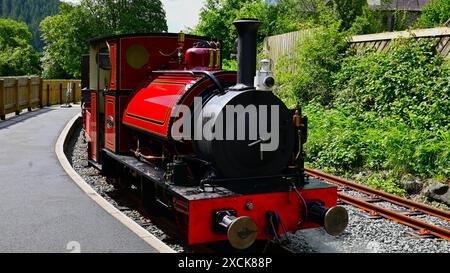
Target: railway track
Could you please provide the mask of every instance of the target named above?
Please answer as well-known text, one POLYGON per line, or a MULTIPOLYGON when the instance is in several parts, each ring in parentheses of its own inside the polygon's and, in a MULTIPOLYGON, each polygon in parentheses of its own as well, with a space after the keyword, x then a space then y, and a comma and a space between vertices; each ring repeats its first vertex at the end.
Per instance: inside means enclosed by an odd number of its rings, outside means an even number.
POLYGON ((367 195, 367 199, 358 198, 339 192, 338 197, 340 201, 368 212, 372 216, 378 216, 389 219, 410 227, 414 229, 417 235, 431 235, 448 240, 450 240, 450 230, 410 217, 414 215, 424 214, 436 217, 446 221, 450 223, 450 212, 445 211, 420 203, 416 202, 364 186, 360 184, 321 172, 313 169, 305 168, 306 174, 312 177, 323 180, 342 187, 346 189, 355 191, 367 195), (387 202, 405 208, 407 211, 396 211, 375 204, 378 202, 387 202))

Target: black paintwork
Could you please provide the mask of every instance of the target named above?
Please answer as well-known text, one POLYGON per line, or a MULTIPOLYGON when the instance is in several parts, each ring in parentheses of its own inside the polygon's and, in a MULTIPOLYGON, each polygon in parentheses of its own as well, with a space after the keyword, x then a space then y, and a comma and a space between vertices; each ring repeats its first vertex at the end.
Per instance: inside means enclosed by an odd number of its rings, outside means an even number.
MULTIPOLYGON (((164 175, 165 171, 161 168, 151 163, 141 161, 132 156, 120 155, 114 154, 107 150, 103 150, 105 155, 132 170, 137 172, 137 173, 166 191, 170 195, 180 197, 189 201, 196 200, 201 200, 255 194, 259 194, 290 191, 290 183, 272 183, 272 187, 267 187, 255 188, 253 183, 243 183, 246 184, 252 184, 244 191, 241 184, 239 192, 231 190, 221 186, 218 186, 204 190, 201 190, 199 186, 178 186, 170 182, 166 182, 164 175)), ((322 182, 316 179, 310 178, 308 181, 309 183, 303 186, 303 189, 309 189, 332 188, 336 186, 322 182)))

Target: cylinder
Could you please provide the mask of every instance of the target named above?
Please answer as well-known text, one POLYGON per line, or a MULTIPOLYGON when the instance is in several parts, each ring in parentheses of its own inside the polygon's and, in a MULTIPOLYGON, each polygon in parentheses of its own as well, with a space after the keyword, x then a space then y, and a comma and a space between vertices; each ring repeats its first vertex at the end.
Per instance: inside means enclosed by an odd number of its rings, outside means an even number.
POLYGON ((233 23, 237 30, 238 34, 238 61, 237 82, 237 86, 241 86, 241 89, 250 88, 254 87, 254 78, 256 74, 256 64, 257 36, 258 30, 260 26, 260 22, 257 19, 247 18, 237 20, 233 23))

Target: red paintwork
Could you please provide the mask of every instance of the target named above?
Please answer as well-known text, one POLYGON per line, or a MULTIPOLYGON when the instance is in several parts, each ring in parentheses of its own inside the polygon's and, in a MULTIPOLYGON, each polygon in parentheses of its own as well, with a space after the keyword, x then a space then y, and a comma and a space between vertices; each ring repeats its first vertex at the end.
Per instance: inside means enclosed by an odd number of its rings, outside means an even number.
MULTIPOLYGON (((150 75, 151 71, 158 70, 183 70, 184 66, 179 64, 177 53, 178 45, 178 36, 145 36, 143 37, 127 37, 119 39, 121 43, 120 48, 120 90, 133 90, 145 79, 150 75), (128 65, 126 58, 127 50, 132 46, 137 44, 144 46, 147 50, 149 54, 149 62, 140 69, 135 69, 128 65)), ((201 40, 190 38, 186 35, 183 51, 185 51, 201 40)))
POLYGON ((85 132, 85 138, 88 139, 90 138, 90 129, 91 109, 91 103, 89 102, 87 102, 82 105, 82 113, 83 127, 85 132))
MULTIPOLYGON (((193 104, 194 98, 201 95, 201 93, 210 88, 214 86, 214 84, 209 80, 205 80, 203 81, 198 83, 195 87, 193 86, 189 93, 184 97, 182 102, 179 103, 185 105, 189 106, 193 104)), ((223 72, 223 71, 215 74, 216 77, 220 82, 223 86, 230 86, 235 84, 237 80, 237 76, 236 72, 223 72)))
MULTIPOLYGON (((164 138, 169 138, 170 131, 170 118, 174 108, 178 104, 182 104, 190 106, 193 102, 195 96, 199 96, 204 90, 214 85, 210 80, 201 76, 192 76, 188 74, 183 75, 164 75, 158 77, 146 87, 139 91, 133 98, 128 105, 127 109, 123 118, 123 124, 158 135, 164 138), (185 89, 188 84, 192 88, 185 89), (180 100, 182 96, 185 96, 181 103, 180 100)), ((236 74, 232 72, 217 75, 217 79, 224 84, 235 82, 236 78, 236 74)))
POLYGON ((91 112, 90 110, 85 110, 83 117, 84 120, 82 121, 84 122, 85 134, 86 139, 89 139, 91 134, 90 130, 91 130, 90 126, 91 112))
POLYGON ((169 77, 163 76, 157 78, 146 87, 139 91, 130 102, 123 118, 123 123, 130 126, 153 133, 162 137, 167 138, 170 118, 173 109, 183 94, 187 91, 185 86, 194 84, 200 78, 189 76, 178 76, 169 77))
POLYGON ((91 94, 91 111, 90 132, 90 144, 89 142, 90 148, 90 153, 89 158, 94 161, 97 161, 97 135, 96 131, 97 127, 97 117, 96 113, 97 109, 97 95, 94 91, 91 94))
POLYGON ((219 63, 217 63, 217 55, 220 50, 209 48, 192 48, 187 50, 185 59, 186 65, 187 70, 209 70, 213 71, 222 69, 219 63), (212 56, 211 55, 212 51, 212 56))
POLYGON ((116 152, 116 119, 116 113, 115 108, 116 100, 114 96, 105 96, 105 148, 113 152, 116 152), (109 118, 113 118, 113 126, 112 128, 108 128, 107 122, 109 118))
MULTIPOLYGON (((97 140, 105 131, 104 142, 102 146, 114 152, 129 152, 132 145, 130 141, 130 129, 122 125, 121 121, 129 102, 136 92, 142 88, 144 92, 139 92, 130 108, 131 112, 145 118, 154 118, 157 122, 152 124, 147 121, 136 119, 128 120, 124 117, 124 121, 135 127, 145 130, 151 131, 160 136, 167 136, 168 118, 166 114, 170 112, 173 106, 184 93, 184 85, 196 82, 201 77, 188 77, 184 76, 170 78, 161 75, 160 80, 170 82, 161 85, 149 94, 149 89, 153 89, 157 84, 153 84, 152 70, 186 70, 186 64, 180 63, 178 56, 178 48, 182 46, 184 54, 197 43, 204 40, 198 37, 186 35, 182 43, 178 42, 178 35, 169 34, 151 35, 124 36, 110 39, 106 41, 109 50, 111 66, 109 88, 109 92, 119 92, 119 112, 116 114, 116 96, 109 96, 105 101, 105 120, 97 121, 97 108, 99 107, 95 92, 92 95, 92 105, 91 114, 86 121, 89 134, 91 151, 89 158, 94 161, 98 160, 97 149, 103 147, 97 147, 97 140), (127 52, 129 48, 138 44, 148 51, 148 62, 139 69, 131 67, 127 62, 127 52), (108 129, 106 122, 108 116, 113 116, 115 125, 113 129, 108 129), (101 130, 101 135, 97 136, 97 129, 101 130), (132 107, 142 98, 135 109, 132 107), (118 144, 116 141, 118 134, 118 144), (120 79, 120 87, 118 85, 120 79)), ((214 68, 206 70, 216 70, 221 67, 221 63, 214 63, 214 68)), ((196 62, 198 58, 202 55, 192 55, 192 62, 196 62)), ((214 49, 213 57, 217 60, 218 51, 214 49)), ((209 66, 209 49, 207 55, 209 66)))
MULTIPOLYGON (((216 210, 233 209, 237 211, 237 217, 244 216, 249 216, 256 222, 258 229, 257 236, 257 240, 270 240, 271 238, 265 231, 267 221, 265 215, 267 211, 274 211, 278 213, 288 232, 295 232, 301 229, 320 227, 319 225, 310 222, 306 222, 299 226, 299 221, 302 220, 301 211, 302 204, 295 192, 289 192, 271 193, 255 195, 247 195, 236 197, 213 199, 198 200, 189 202, 188 231, 188 241, 189 245, 193 245, 227 240, 227 235, 216 233, 211 229, 212 221, 212 212, 216 210), (246 204, 249 202, 253 203, 254 207, 252 211, 246 210, 246 204)), ((306 202, 314 200, 319 200, 323 201, 326 207, 335 207, 337 198, 337 187, 328 187, 330 188, 311 189, 300 191, 306 202)), ((281 226, 278 231, 280 236, 283 232, 281 226)))
POLYGON ((116 90, 117 86, 117 82, 116 75, 117 75, 116 71, 117 67, 116 63, 117 53, 117 46, 116 42, 112 42, 109 44, 110 56, 110 63, 111 67, 110 72, 110 82, 109 86, 110 90, 116 90))
POLYGON ((119 147, 117 148, 117 152, 122 153, 128 153, 132 148, 134 149, 137 147, 132 147, 132 141, 130 141, 131 137, 130 129, 123 125, 120 120, 124 115, 129 101, 129 96, 120 96, 119 99, 120 104, 119 107, 119 112, 117 116, 117 120, 116 124, 118 127, 117 131, 115 131, 119 133, 119 147))

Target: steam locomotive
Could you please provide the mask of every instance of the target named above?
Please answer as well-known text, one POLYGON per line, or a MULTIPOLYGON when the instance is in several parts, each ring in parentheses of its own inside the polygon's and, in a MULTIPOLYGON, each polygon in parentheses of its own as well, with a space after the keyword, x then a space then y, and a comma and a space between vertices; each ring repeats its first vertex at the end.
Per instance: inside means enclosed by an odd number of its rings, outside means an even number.
POLYGON ((344 232, 348 222, 348 215, 345 209, 337 204, 337 187, 305 176, 303 146, 307 140, 307 117, 302 116, 301 109, 288 109, 282 101, 273 94, 272 89, 275 82, 267 60, 261 61, 261 68, 256 71, 256 38, 260 22, 255 19, 241 19, 234 22, 238 35, 237 47, 238 71, 222 71, 221 42, 209 38, 190 35, 161 33, 157 34, 119 35, 90 40, 90 53, 83 56, 82 71, 83 103, 82 112, 85 136, 88 142, 88 155, 90 164, 100 169, 115 186, 132 187, 138 191, 147 209, 155 215, 163 215, 175 223, 179 234, 191 245, 228 241, 235 249, 247 249, 257 240, 267 241, 301 229, 323 227, 331 236, 344 232))

